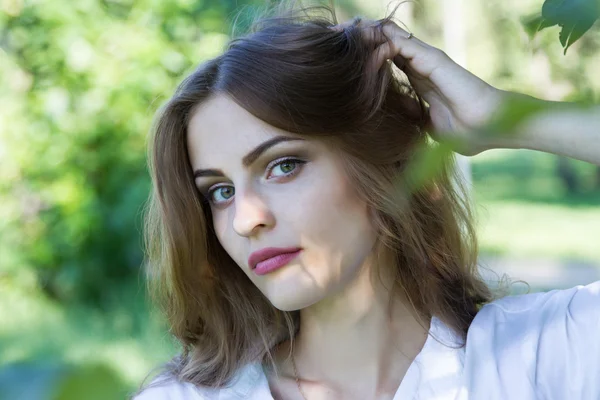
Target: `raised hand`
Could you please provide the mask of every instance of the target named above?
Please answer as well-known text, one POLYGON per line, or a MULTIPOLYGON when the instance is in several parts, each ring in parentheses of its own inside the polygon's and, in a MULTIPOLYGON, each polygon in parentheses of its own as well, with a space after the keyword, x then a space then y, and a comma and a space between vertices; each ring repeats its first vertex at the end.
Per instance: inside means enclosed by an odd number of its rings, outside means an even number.
POLYGON ((373 42, 376 46, 372 63, 374 70, 378 70, 386 60, 391 59, 397 67, 404 71, 415 90, 430 106, 431 124, 434 130, 434 136, 441 138, 460 138, 466 144, 459 149, 462 154, 473 155, 486 149, 473 132, 489 120, 500 104, 503 92, 488 84, 456 63, 442 51, 426 43, 404 30, 392 21, 373 21, 356 18, 332 28, 336 30, 342 30, 354 26, 360 29, 365 40, 373 42))

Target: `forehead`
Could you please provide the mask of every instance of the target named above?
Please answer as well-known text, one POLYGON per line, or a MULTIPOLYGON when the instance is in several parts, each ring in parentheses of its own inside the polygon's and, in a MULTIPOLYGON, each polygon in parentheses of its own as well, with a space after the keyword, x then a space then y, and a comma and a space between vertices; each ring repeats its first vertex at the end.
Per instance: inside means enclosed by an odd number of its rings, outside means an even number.
POLYGON ((282 135, 294 137, 295 135, 274 127, 255 117, 226 95, 218 94, 210 98, 196 108, 189 123, 187 131, 187 141, 190 160, 194 166, 199 167, 200 159, 204 165, 214 159, 219 159, 224 156, 230 157, 234 156, 241 158, 250 149, 275 136, 282 135))

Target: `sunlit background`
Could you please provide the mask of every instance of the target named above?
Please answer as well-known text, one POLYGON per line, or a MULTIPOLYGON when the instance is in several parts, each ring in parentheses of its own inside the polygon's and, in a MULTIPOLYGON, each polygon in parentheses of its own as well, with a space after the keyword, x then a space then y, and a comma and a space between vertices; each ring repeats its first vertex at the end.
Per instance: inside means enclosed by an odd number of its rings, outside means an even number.
MULTIPOLYGON (((244 32, 256 9, 266 1, 220 0, 0 0, 0 399, 118 399, 134 391, 149 371, 178 351, 159 316, 147 305, 142 266, 141 213, 150 186, 145 163, 145 142, 154 114, 186 73, 203 60, 218 55, 232 35, 244 32), (237 16, 236 31, 231 27, 237 16)), ((473 181, 472 195, 478 204, 482 265, 530 283, 532 291, 574 286, 600 279, 600 168, 585 163, 529 151, 497 150, 484 153, 461 165, 473 181)), ((543 0, 420 0, 403 4, 397 15, 416 36, 441 48, 474 73, 501 89, 514 90, 550 100, 597 100, 600 92, 600 31, 597 24, 563 54, 558 27, 547 28, 531 38, 522 24, 526 17, 541 11, 543 0)), ((336 1, 341 21, 356 15, 381 19, 389 2, 380 0, 336 1)))

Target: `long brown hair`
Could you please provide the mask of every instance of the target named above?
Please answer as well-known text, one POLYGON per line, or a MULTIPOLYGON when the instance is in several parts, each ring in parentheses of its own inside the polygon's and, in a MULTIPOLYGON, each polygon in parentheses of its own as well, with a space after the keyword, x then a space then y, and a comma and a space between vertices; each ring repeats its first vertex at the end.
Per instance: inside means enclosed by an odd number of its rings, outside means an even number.
MULTIPOLYGON (((146 239, 148 280, 154 297, 165 313, 174 336, 182 344, 182 353, 169 364, 169 376, 198 385, 218 387, 229 382, 238 369, 246 363, 267 360, 276 344, 295 335, 299 325, 299 311, 287 312, 276 309, 251 282, 220 245, 213 230, 210 208, 205 205, 195 186, 186 146, 186 133, 189 120, 196 107, 215 94, 225 94, 258 118, 277 128, 327 142, 343 155, 347 174, 372 210, 381 245, 393 255, 393 294, 400 294, 410 301, 417 315, 436 316, 463 337, 481 305, 493 299, 491 292, 478 274, 476 240, 470 207, 454 178, 456 171, 451 157, 441 161, 439 171, 417 188, 407 179, 406 168, 421 150, 433 147, 424 129, 428 121, 427 107, 389 62, 375 72, 368 69, 375 46, 364 41, 356 23, 338 32, 330 28, 338 23, 333 7, 320 6, 297 9, 279 6, 272 9, 255 22, 249 33, 232 40, 223 54, 202 64, 182 82, 174 95, 159 112, 149 150, 149 160, 153 186, 147 210, 146 239)), ((380 23, 392 19, 392 13, 380 23)))

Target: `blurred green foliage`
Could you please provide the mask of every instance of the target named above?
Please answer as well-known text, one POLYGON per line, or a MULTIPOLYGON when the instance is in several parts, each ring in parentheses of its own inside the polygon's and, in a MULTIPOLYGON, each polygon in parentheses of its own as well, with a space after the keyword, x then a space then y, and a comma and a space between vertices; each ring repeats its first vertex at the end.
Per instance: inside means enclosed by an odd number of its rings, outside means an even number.
MULTIPOLYGON (((239 10, 236 32, 243 32, 252 18, 254 8, 266 3, 259 0, 77 0, 0 0, 0 293, 0 365, 0 398, 81 399, 82 387, 97 387, 84 398, 122 398, 123 388, 132 391, 149 370, 174 352, 177 347, 166 339, 164 321, 149 312, 139 274, 142 261, 141 213, 150 185, 145 163, 146 138, 155 112, 187 72, 204 59, 218 55, 230 37, 231 25, 239 10)), ((555 173, 553 156, 524 154, 498 156, 494 153, 473 160, 475 195, 489 207, 491 231, 482 231, 482 249, 502 253, 509 247, 528 255, 569 256, 600 260, 594 235, 579 233, 599 226, 598 192, 581 193, 575 198, 566 193, 555 173), (514 227, 527 219, 536 230, 532 236, 514 227), (553 242, 543 235, 567 230, 571 241, 554 236, 553 242)), ((499 87, 521 90, 537 96, 579 100, 597 100, 600 77, 600 42, 593 30, 582 37, 565 58, 552 27, 530 39, 518 20, 541 9, 541 0, 504 2, 468 0, 466 22, 477 35, 469 35, 469 69, 499 87)), ((439 1, 421 0, 413 12, 417 36, 442 48, 439 1)), ((450 151, 444 144, 425 156, 413 179, 417 184, 450 151)), ((336 1, 352 14, 367 13, 373 1, 336 1)), ((585 188, 593 186, 594 172, 590 165, 575 164, 585 188)), ((506 111, 523 119, 523 109, 506 111)))
MULTIPOLYGON (((63 301, 82 300, 101 306, 111 294, 109 288, 131 280, 138 272, 142 260, 140 232, 142 207, 149 189, 149 180, 145 165, 145 142, 154 111, 171 93, 183 74, 203 59, 217 54, 228 39, 229 22, 239 1, 225 1, 87 0, 73 2, 65 0, 41 1, 4 0, 0 14, 1 76, 0 197, 1 271, 5 279, 17 279, 26 268, 33 269, 44 291, 53 298, 63 301)), ((244 19, 238 19, 238 25, 244 26, 244 19)))
POLYGON ((87 400, 101 400, 123 398, 128 394, 127 388, 116 373, 104 364, 76 366, 36 363, 19 363, 7 366, 0 370, 0 387, 2 391, 0 395, 0 400, 70 400, 81 399, 83 394, 87 400))
MULTIPOLYGON (((144 298, 142 290, 133 285, 122 291, 111 288, 113 301, 100 309, 76 302, 63 304, 50 300, 42 293, 19 286, 3 285, 0 300, 0 390, 0 400, 45 400, 81 369, 87 371, 79 380, 92 379, 97 374, 99 380, 114 380, 114 387, 133 393, 151 369, 170 358, 178 349, 172 338, 166 334, 168 328, 160 315, 149 307, 144 298)), ((75 396, 62 396, 59 400, 72 400, 86 398, 81 392, 75 396)), ((118 396, 108 396, 104 399, 124 399, 123 393, 118 396)))

